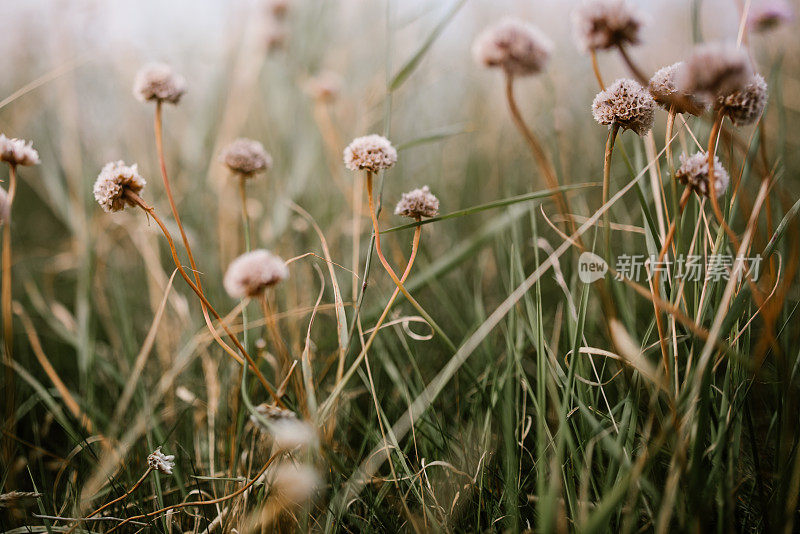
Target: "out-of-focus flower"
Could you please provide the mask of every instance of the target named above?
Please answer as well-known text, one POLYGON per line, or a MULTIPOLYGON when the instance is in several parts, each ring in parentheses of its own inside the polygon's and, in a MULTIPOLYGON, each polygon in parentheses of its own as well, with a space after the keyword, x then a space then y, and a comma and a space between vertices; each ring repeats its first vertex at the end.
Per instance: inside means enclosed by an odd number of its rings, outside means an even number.
POLYGON ((486 67, 500 67, 509 74, 517 76, 526 76, 541 72, 545 67, 549 59, 553 46, 551 41, 536 27, 517 19, 507 18, 484 30, 476 39, 473 46, 473 56, 478 63, 486 67))
POLYGON ((244 138, 240 138, 235 140, 222 150, 220 157, 224 164, 231 170, 247 177, 253 176, 255 174, 269 169, 272 164, 272 159, 260 142, 250 139, 244 138))
POLYGON ((580 48, 587 52, 600 49, 608 49, 618 45, 636 44, 640 42, 639 33, 644 23, 644 19, 637 9, 624 0, 585 0, 573 13, 574 34, 580 48))
MULTIPOLYGON (((679 168, 676 172, 676 179, 689 187, 698 194, 706 196, 710 195, 708 164, 708 155, 703 152, 697 152, 689 158, 683 153, 680 158, 681 164, 679 168)), ((716 196, 719 197, 723 196, 729 184, 729 175, 716 156, 714 158, 714 180, 716 196)))
POLYGON ((256 297, 261 295, 265 289, 282 281, 289 277, 289 271, 284 260, 264 249, 257 249, 239 256, 229 265, 223 280, 223 286, 232 298, 256 297))
POLYGON ((134 80, 133 92, 136 98, 143 102, 152 101, 161 101, 176 104, 186 92, 187 86, 185 78, 175 73, 169 65, 162 63, 152 63, 144 66, 138 71, 134 80))

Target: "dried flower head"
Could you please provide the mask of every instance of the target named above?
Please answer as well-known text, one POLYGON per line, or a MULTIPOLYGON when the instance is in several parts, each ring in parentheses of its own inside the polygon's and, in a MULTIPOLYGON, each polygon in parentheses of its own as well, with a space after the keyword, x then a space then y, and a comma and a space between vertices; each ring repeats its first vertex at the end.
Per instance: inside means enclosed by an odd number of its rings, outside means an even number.
POLYGON ((342 79, 337 73, 325 70, 319 73, 314 77, 310 78, 306 83, 304 88, 307 94, 316 100, 322 103, 332 103, 337 99, 341 91, 342 83, 342 79))
POLYGON ((720 96, 725 96, 742 89, 752 79, 753 73, 747 53, 734 45, 719 43, 708 43, 696 47, 688 60, 680 66, 676 73, 676 85, 682 91, 702 97, 714 99, 720 96))
POLYGON ((644 23, 644 19, 638 10, 624 0, 585 0, 573 13, 574 34, 580 48, 587 52, 592 50, 605 49, 620 45, 640 43, 639 32, 644 23))
POLYGON ((40 164, 39 154, 32 146, 32 142, 14 138, 9 138, 0 133, 0 160, 7 163, 12 166, 20 165, 25 166, 30 166, 40 164))
POLYGON ((272 159, 260 142, 251 139, 243 138, 239 138, 230 143, 222 152, 220 156, 221 160, 229 169, 246 177, 250 177, 256 173, 268 170, 272 164, 272 159))
POLYGON ((709 105, 708 101, 685 92, 678 89, 675 79, 677 71, 681 68, 682 63, 679 62, 660 69, 654 74, 649 83, 648 88, 656 103, 668 111, 674 105, 676 113, 689 113, 696 116, 702 115, 708 109, 709 105))
POLYGON ((507 18, 486 29, 476 38, 472 50, 475 60, 480 64, 486 67, 500 67, 509 75, 524 76, 540 73, 545 67, 549 59, 553 46, 551 41, 537 28, 532 25, 517 19, 507 18))
POLYGON ((184 77, 175 73, 169 65, 162 63, 150 63, 141 68, 135 76, 133 90, 134 96, 142 102, 153 101, 162 101, 177 104, 182 96, 186 93, 187 85, 184 77))
POLYGON ((308 447, 316 445, 318 439, 316 430, 307 422, 294 418, 285 418, 275 420, 271 426, 270 430, 273 438, 273 444, 276 449, 289 451, 302 447, 308 447))
MULTIPOLYGON (((286 419, 296 419, 296 413, 290 410, 278 407, 278 406, 263 403, 255 407, 255 411, 262 417, 268 421, 276 421, 286 419)), ((253 424, 265 430, 267 430, 263 425, 260 419, 254 415, 250 414, 250 419, 253 424)))
MULTIPOLYGON (((708 196, 710 192, 708 180, 708 155, 703 152, 699 152, 689 157, 682 153, 680 158, 681 164, 676 173, 676 179, 689 187, 698 194, 708 196)), ((714 158, 714 178, 715 190, 717 197, 721 197, 725 192, 729 183, 729 175, 716 156, 714 158)))
POLYGON ((616 81, 609 87, 596 95, 592 105, 592 112, 595 119, 600 124, 609 125, 615 123, 624 129, 629 129, 640 135, 647 133, 652 127, 654 121, 655 107, 655 102, 649 92, 634 80, 622 78, 616 81))
POLYGON ((284 261, 279 257, 263 249, 257 249, 239 256, 229 265, 223 280, 223 286, 232 298, 255 297, 261 295, 265 289, 286 279, 289 275, 289 271, 284 261))
POLYGON ((270 473, 271 487, 274 496, 288 504, 299 504, 309 499, 321 485, 321 479, 316 469, 304 464, 296 464, 288 460, 277 465, 270 473))
POLYGON ((166 455, 161 452, 161 447, 159 447, 147 457, 148 465, 151 469, 156 470, 164 474, 170 475, 175 465, 174 461, 175 457, 174 455, 166 455))
POLYGON ((107 163, 102 169, 93 187, 94 198, 107 213, 123 210, 126 204, 133 206, 135 205, 125 194, 127 190, 138 195, 147 182, 138 173, 138 169, 136 164, 128 166, 122 161, 107 163))
POLYGON ((387 169, 393 166, 397 160, 397 152, 388 139, 379 135, 373 134, 354 139, 345 149, 343 153, 343 157, 346 168, 353 171, 360 170, 365 170, 373 172, 377 172, 382 169, 387 169))
POLYGON ((790 4, 785 0, 765 0, 750 8, 747 21, 747 26, 751 31, 762 32, 771 30, 783 24, 789 23, 794 20, 794 13, 790 4))
POLYGON ((415 219, 419 219, 423 217, 434 217, 438 215, 439 201, 437 197, 431 193, 427 185, 403 194, 394 211, 395 215, 399 215, 415 219))
POLYGON ((751 124, 757 120, 761 115, 765 108, 768 96, 768 90, 766 82, 761 75, 756 74, 744 88, 725 97, 719 97, 717 104, 718 108, 722 110, 725 115, 727 115, 735 126, 743 126, 751 124))

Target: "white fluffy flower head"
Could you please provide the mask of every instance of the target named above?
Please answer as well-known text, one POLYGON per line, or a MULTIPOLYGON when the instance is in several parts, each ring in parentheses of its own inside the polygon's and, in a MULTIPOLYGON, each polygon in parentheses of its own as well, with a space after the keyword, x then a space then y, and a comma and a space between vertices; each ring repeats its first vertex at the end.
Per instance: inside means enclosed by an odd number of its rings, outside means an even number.
POLYGON ((0 160, 7 163, 12 166, 20 165, 25 166, 30 166, 40 164, 39 154, 32 146, 32 142, 14 138, 9 138, 0 133, 0 160))
POLYGON ((127 205, 136 205, 124 195, 127 190, 138 195, 147 182, 138 173, 138 169, 136 164, 128 166, 121 160, 116 162, 110 162, 104 166, 98 176, 93 188, 94 197, 104 211, 109 212, 121 211, 127 205))
POLYGON ((186 93, 187 85, 184 77, 175 73, 169 65, 162 63, 150 63, 141 68, 135 76, 133 90, 134 96, 142 102, 155 101, 160 101, 177 104, 182 96, 186 93))
POLYGON ((355 138, 345 149, 343 153, 343 158, 346 168, 353 171, 364 170, 375 172, 392 167, 397 162, 397 152, 388 139, 382 136, 375 134, 355 138))
POLYGON ((486 29, 476 38, 472 50, 474 58, 479 64, 489 68, 496 67, 501 68, 509 74, 519 76, 526 76, 541 72, 545 67, 549 59, 553 46, 552 42, 536 27, 521 20, 511 18, 507 18, 486 29))
MULTIPOLYGON (((708 164, 708 155, 703 152, 699 152, 689 157, 682 153, 680 158, 681 164, 679 168, 676 172, 676 178, 697 193, 706 196, 710 195, 708 164)), ((727 172, 715 155, 714 160, 714 181, 716 196, 719 197, 723 196, 728 186, 730 180, 727 172)))
POLYGON ((240 138, 235 140, 222 150, 220 157, 223 162, 229 169, 246 177, 250 177, 257 173, 268 170, 272 164, 272 159, 261 143, 255 140, 244 138, 240 138))
POLYGON ((148 465, 151 469, 156 470, 164 474, 171 475, 175 464, 174 460, 176 456, 172 455, 166 455, 161 451, 161 447, 159 447, 147 457, 148 465))
POLYGON ((321 478, 316 469, 308 465, 286 461, 277 465, 270 473, 271 485, 270 490, 272 495, 287 504, 299 504, 309 499, 321 485, 321 478))
POLYGON ((423 217, 434 217, 438 215, 439 205, 439 199, 431 193, 427 185, 403 194, 394 211, 395 215, 399 215, 415 219, 420 219, 423 217))
POLYGON ((649 92, 634 80, 628 79, 619 79, 606 89, 597 94, 592 105, 592 112, 595 119, 598 123, 605 125, 617 124, 624 129, 629 129, 640 135, 647 133, 653 126, 655 111, 655 102, 649 92))
POLYGON ((285 262, 279 257, 264 249, 257 249, 239 256, 229 265, 223 280, 223 286, 232 298, 256 297, 261 295, 265 289, 278 283, 289 277, 289 271, 285 262))

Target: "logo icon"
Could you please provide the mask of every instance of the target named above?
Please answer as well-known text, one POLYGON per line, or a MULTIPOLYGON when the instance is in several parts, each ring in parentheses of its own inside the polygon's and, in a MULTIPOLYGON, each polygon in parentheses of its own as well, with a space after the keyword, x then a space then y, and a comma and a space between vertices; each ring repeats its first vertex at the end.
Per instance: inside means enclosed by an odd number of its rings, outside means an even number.
POLYGON ((584 283, 589 284, 602 278, 603 278, 608 270, 608 266, 605 260, 593 253, 588 251, 582 253, 579 258, 578 265, 578 273, 580 280, 584 283))

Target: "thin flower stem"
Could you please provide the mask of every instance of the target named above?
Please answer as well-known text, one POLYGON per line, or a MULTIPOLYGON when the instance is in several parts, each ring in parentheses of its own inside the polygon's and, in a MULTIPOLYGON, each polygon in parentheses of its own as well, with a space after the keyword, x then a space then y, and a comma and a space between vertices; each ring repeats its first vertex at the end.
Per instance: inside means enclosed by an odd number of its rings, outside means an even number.
POLYGON ((367 171, 367 189, 370 213, 373 225, 373 230, 375 242, 375 250, 384 268, 402 293, 443 340, 450 350, 454 352, 458 350, 450 339, 432 318, 416 300, 409 293, 405 288, 388 262, 382 252, 379 226, 374 208, 372 181, 372 173, 367 171))
MULTIPOLYGON (((610 181, 611 165, 615 141, 619 130, 619 125, 613 121, 609 128, 604 157, 603 183, 602 200, 603 206, 608 201, 610 190, 610 181)), ((607 259, 610 259, 610 237, 611 233, 610 218, 610 210, 606 210, 603 215, 605 230, 605 246, 607 259)))
POLYGON ((148 468, 137 482, 121 496, 103 505, 82 519, 87 519, 91 518, 107 508, 120 501, 124 499, 134 492, 142 483, 154 469, 152 467, 148 467, 148 468))
POLYGON ((646 87, 648 85, 649 81, 648 77, 646 77, 642 70, 638 67, 629 54, 628 51, 622 43, 618 43, 617 47, 624 61, 634 76, 641 85, 646 87))
MULTIPOLYGON (((346 373, 337 381, 334 389, 325 403, 325 407, 329 407, 343 389, 358 367, 365 358, 380 329, 387 317, 400 291, 399 284, 395 289, 382 313, 359 354, 355 359, 346 373)), ((412 242, 412 250, 406 267, 400 280, 401 282, 405 282, 410 273, 417 254, 421 235, 422 226, 416 226, 412 242)))
MULTIPOLYGON (((141 208, 155 220, 167 240, 176 267, 181 275, 203 304, 220 324, 237 349, 241 352, 268 393, 283 407, 283 404, 248 353, 238 339, 223 321, 221 317, 188 275, 180 261, 171 236, 163 222, 156 214, 154 209, 136 194, 126 189, 125 194, 128 199, 141 208)), ((224 348, 225 344, 221 343, 215 328, 211 325, 209 329, 217 342, 224 348)), ((232 350, 228 353, 243 365, 243 360, 232 350)))
POLYGON ((109 534, 127 523, 131 521, 142 519, 147 519, 154 517, 170 510, 193 506, 198 506, 216 504, 233 498, 241 494, 250 488, 255 482, 259 480, 280 453, 276 453, 270 457, 263 467, 259 471, 250 481, 241 488, 232 493, 218 498, 207 500, 184 502, 169 506, 147 513, 130 517, 110 530, 109 534))
MULTIPOLYGON (((558 179, 554 168, 543 148, 533 131, 529 128, 522 117, 514 96, 513 87, 514 77, 506 72, 505 85, 506 98, 513 121, 520 133, 526 141, 535 159, 546 182, 548 188, 553 189, 557 189, 559 185, 558 179)), ((564 217, 568 222, 572 233, 575 233, 575 223, 570 215, 568 204, 564 193, 559 191, 556 198, 559 209, 564 217)))
POLYGON ((736 235, 724 219, 724 217, 719 205, 717 197, 715 179, 715 164, 714 166, 717 141, 724 117, 724 110, 720 109, 718 112, 709 135, 708 148, 707 154, 708 160, 708 185, 709 197, 713 211, 719 223, 727 234, 735 250, 739 250, 739 242, 736 235))
POLYGON ((592 48, 590 52, 593 71, 598 84, 601 91, 605 89, 605 84, 600 71, 597 56, 596 50, 592 48))
MULTIPOLYGON (((0 214, 3 225, 2 266, 2 300, 3 332, 5 355, 5 386, 6 422, 4 426, 9 436, 13 434, 15 397, 14 378, 14 372, 11 363, 13 359, 13 327, 12 304, 12 272, 11 215, 13 201, 16 193, 17 183, 16 169, 15 165, 9 164, 9 188, 7 194, 7 204, 5 208, 5 213, 0 214)), ((10 461, 13 448, 12 440, 8 439, 3 455, 10 461)))
MULTIPOLYGON (((182 241, 186 250, 190 265, 195 281, 196 286, 200 293, 203 294, 203 290, 199 274, 189 241, 181 221, 172 193, 170 183, 167 172, 163 146, 162 107, 162 102, 159 100, 156 104, 154 119, 154 129, 156 145, 162 179, 169 204, 180 233, 182 241)), ((201 300, 201 307, 205 322, 217 341, 224 350, 230 354, 233 353, 233 349, 217 336, 205 305, 201 300)))

